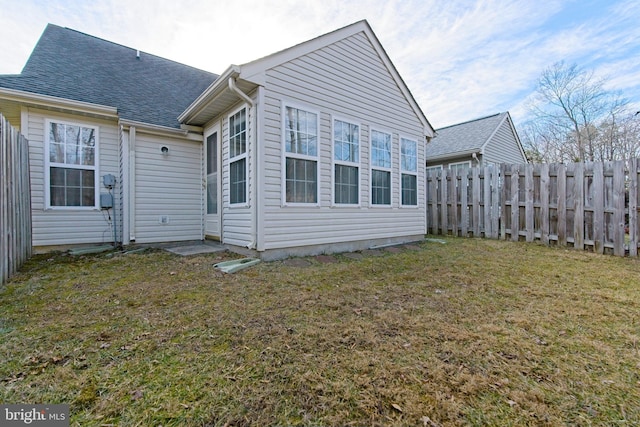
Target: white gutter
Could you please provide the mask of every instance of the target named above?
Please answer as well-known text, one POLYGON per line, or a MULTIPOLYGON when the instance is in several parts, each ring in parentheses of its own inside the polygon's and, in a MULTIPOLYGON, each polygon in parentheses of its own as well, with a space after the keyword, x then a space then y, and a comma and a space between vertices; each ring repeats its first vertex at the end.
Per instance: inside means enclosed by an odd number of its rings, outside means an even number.
POLYGON ((229 77, 228 80, 228 85, 230 90, 231 90, 240 96, 245 102, 249 104, 250 107, 254 107, 254 103, 252 99, 243 92, 237 87, 236 82, 234 77, 229 77))
POLYGON ((136 126, 130 126, 129 131, 129 169, 128 192, 129 214, 129 241, 136 241, 136 235, 136 179, 136 126))
POLYGON ((258 86, 257 91, 257 105, 255 109, 256 121, 256 178, 258 178, 256 182, 256 196, 255 219, 256 241, 256 250, 260 251, 264 251, 264 232, 265 228, 264 223, 264 217, 262 212, 264 207, 264 194, 265 196, 264 179, 259 179, 264 176, 263 168, 265 163, 262 160, 260 141, 258 139, 258 135, 264 135, 264 115, 260 113, 264 110, 265 91, 263 86, 258 86))
POLYGON ((131 127, 135 127, 138 132, 142 131, 147 133, 167 136, 167 134, 200 141, 202 140, 201 134, 193 135, 193 132, 188 129, 181 129, 165 126, 146 123, 127 119, 120 119, 120 124, 126 128, 131 127))
POLYGON ((442 154, 439 155, 427 156, 427 162, 431 162, 451 159, 456 158, 463 156, 471 156, 476 153, 481 154, 483 153, 477 148, 472 149, 458 152, 442 154))

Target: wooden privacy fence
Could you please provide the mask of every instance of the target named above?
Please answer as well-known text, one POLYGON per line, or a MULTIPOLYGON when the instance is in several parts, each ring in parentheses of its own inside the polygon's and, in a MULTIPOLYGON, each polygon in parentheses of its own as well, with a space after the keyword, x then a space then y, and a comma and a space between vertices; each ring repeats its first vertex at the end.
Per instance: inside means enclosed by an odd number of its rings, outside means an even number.
POLYGON ((637 258, 639 237, 638 222, 638 207, 640 171, 640 158, 626 162, 622 161, 597 163, 504 165, 456 171, 447 169, 427 172, 427 227, 429 233, 455 236, 534 241, 623 256, 627 254, 637 258))
POLYGON ((0 113, 0 285, 4 284, 7 279, 32 255, 31 201, 28 146, 27 139, 15 130, 0 113))

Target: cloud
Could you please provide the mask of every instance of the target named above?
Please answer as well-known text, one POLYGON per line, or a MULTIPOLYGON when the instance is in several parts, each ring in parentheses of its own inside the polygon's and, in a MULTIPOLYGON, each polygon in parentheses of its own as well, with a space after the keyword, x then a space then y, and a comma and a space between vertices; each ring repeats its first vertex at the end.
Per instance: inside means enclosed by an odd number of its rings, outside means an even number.
POLYGON ((192 0, 187 4, 170 0, 106 0, 88 3, 81 0, 23 0, 19 2, 0 0, 0 73, 18 73, 47 23, 51 22, 150 53, 221 74, 231 63, 241 64, 267 55, 362 19, 367 19, 432 124, 439 127, 510 109, 516 121, 525 115, 524 101, 535 89, 535 83, 543 69, 560 60, 578 63, 610 78, 608 87, 627 91, 632 99, 640 100, 640 65, 636 59, 640 56, 640 3, 635 0, 619 0, 604 6, 597 2, 577 3, 571 0, 547 0, 544 5, 528 0, 455 0, 444 2, 437 0, 328 0, 309 2, 290 0, 238 0, 231 2, 211 2, 207 0, 192 0))

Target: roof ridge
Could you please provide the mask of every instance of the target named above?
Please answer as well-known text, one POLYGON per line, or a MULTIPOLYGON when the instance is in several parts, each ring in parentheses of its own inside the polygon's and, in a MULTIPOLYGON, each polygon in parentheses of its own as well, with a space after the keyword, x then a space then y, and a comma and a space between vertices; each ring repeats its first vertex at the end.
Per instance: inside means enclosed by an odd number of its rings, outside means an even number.
POLYGON ((109 40, 68 27, 63 27, 52 23, 48 23, 47 26, 55 27, 59 29, 68 31, 73 32, 79 35, 97 40, 112 45, 117 46, 134 51, 142 53, 148 56, 154 57, 162 60, 177 64, 181 66, 191 68, 195 70, 201 71, 212 74, 212 75, 219 76, 218 74, 204 69, 193 66, 171 59, 161 56, 129 46, 109 40))
POLYGON ((463 122, 450 125, 440 128, 436 129, 436 132, 442 130, 470 123, 488 119, 494 117, 504 114, 506 114, 506 112, 500 112, 498 113, 497 113, 482 117, 474 119, 473 119, 463 122))

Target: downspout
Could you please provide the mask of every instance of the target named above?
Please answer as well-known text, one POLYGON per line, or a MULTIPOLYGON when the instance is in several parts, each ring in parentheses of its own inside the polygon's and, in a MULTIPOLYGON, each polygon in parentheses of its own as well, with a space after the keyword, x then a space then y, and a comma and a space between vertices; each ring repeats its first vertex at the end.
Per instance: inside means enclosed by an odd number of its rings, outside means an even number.
POLYGON ((129 172, 128 189, 129 197, 128 195, 129 209, 129 242, 136 240, 136 179, 136 126, 129 126, 129 172))
POLYGON ((254 197, 254 212, 252 224, 252 241, 246 246, 250 249, 254 249, 257 248, 257 232, 258 212, 257 167, 259 160, 257 153, 257 113, 254 102, 250 97, 237 87, 235 77, 229 77, 228 82, 229 89, 237 94, 242 99, 254 110, 251 137, 250 143, 252 146, 252 151, 254 159, 252 170, 254 197))
POLYGON ((477 162, 477 166, 480 166, 480 159, 479 159, 477 154, 481 154, 479 153, 474 153, 476 152, 472 153, 472 159, 476 161, 477 162))
POLYGON ((252 99, 238 88, 236 84, 235 78, 231 77, 229 77, 228 81, 228 85, 230 89, 231 90, 240 96, 245 102, 249 104, 250 108, 254 107, 254 103, 252 99))

